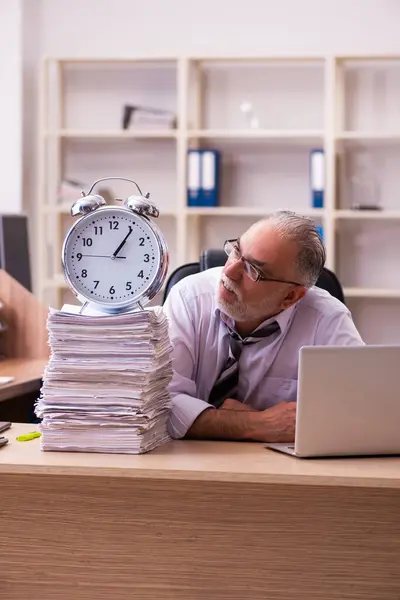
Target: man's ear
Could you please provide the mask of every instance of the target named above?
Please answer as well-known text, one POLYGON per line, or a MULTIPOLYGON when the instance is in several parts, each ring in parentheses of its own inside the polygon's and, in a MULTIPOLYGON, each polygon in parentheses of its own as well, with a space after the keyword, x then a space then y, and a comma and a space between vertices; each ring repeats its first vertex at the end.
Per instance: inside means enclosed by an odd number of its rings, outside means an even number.
POLYGON ((291 289, 288 292, 282 303, 283 310, 285 310, 303 298, 306 294, 307 288, 303 286, 296 286, 291 289))

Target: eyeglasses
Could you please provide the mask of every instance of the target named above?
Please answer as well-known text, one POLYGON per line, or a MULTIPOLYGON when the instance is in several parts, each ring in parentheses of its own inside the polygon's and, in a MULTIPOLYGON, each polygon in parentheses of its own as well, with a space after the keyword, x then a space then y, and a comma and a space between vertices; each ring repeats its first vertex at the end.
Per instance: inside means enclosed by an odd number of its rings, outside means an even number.
POLYGON ((304 286, 301 283, 267 277, 263 275, 261 271, 242 256, 240 250, 239 244, 237 239, 232 240, 226 240, 224 244, 223 248, 228 257, 236 261, 240 260, 243 262, 246 275, 254 282, 263 281, 269 281, 276 282, 285 283, 297 286, 304 286))

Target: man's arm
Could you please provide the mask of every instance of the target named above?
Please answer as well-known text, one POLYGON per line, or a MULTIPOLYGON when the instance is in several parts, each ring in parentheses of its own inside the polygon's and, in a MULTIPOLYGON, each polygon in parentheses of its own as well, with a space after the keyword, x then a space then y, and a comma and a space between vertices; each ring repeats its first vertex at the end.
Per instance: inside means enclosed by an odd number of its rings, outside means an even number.
POLYGON ((169 390, 171 397, 171 408, 168 429, 170 435, 174 438, 183 438, 193 423, 204 410, 213 408, 206 402, 197 397, 196 384, 194 378, 195 364, 196 331, 194 322, 195 318, 192 309, 187 302, 180 285, 176 284, 170 291, 164 304, 163 309, 169 321, 169 333, 173 348, 173 376, 169 386, 169 390))
POLYGON ((248 440, 274 443, 294 441, 296 410, 296 402, 282 402, 268 409, 260 411, 252 409, 233 399, 227 399, 220 409, 206 410, 199 415, 187 432, 186 438, 199 439, 230 440, 244 441, 248 440))
POLYGON ((334 313, 327 318, 321 319, 316 332, 314 345, 319 346, 363 346, 364 342, 355 325, 350 311, 343 306, 343 309, 334 313))
POLYGON ((334 314, 326 320, 322 320, 317 329, 315 341, 315 345, 351 346, 360 345, 365 345, 354 323, 350 311, 346 310, 338 312, 334 314))

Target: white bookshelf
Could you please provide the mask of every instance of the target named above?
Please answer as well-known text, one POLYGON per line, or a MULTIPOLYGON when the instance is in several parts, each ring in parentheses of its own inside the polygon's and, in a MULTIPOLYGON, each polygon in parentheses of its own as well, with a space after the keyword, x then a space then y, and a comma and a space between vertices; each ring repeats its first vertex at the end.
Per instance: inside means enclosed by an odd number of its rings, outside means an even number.
MULTIPOLYGON (((48 58, 43 61, 40 110, 38 217, 38 294, 44 301, 58 306, 71 299, 61 273, 61 247, 64 235, 73 220, 69 215, 72 200, 60 199, 57 186, 62 179, 82 180, 85 192, 96 178, 119 175, 133 178, 160 208, 159 223, 170 249, 170 273, 177 265, 198 259, 201 249, 221 246, 225 238, 237 235, 256 220, 278 208, 288 208, 312 217, 324 230, 328 267, 337 273, 356 322, 367 341, 379 343, 400 338, 400 321, 394 308, 400 299, 400 180, 400 103, 400 56, 306 57, 218 57, 100 58, 48 58), (188 207, 186 197, 186 164, 188 148, 214 147, 222 152, 220 201, 217 207, 188 207), (170 110, 176 114, 176 129, 122 130, 122 106, 126 103, 170 110), (312 208, 308 171, 310 150, 321 147, 325 149, 326 179, 324 209, 312 208), (377 189, 381 210, 356 210, 352 208, 362 190, 354 177, 364 164, 377 189), (259 128, 249 128, 239 106, 245 101, 251 101, 259 119, 259 128), (372 328, 371 321, 386 315, 396 319, 392 326, 372 328)), ((128 184, 113 182, 106 187, 116 198, 132 193, 128 184)))

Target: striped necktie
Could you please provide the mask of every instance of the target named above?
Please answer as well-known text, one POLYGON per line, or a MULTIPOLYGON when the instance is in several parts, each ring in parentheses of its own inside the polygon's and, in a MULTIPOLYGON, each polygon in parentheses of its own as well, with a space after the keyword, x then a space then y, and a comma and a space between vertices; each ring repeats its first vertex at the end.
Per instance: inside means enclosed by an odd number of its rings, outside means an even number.
POLYGON ((264 328, 243 339, 238 333, 229 328, 230 339, 229 348, 229 354, 227 362, 214 384, 209 396, 208 402, 218 408, 221 406, 225 399, 230 398, 238 399, 236 397, 239 379, 239 359, 244 345, 246 345, 258 342, 262 338, 269 337, 280 330, 279 324, 275 320, 264 328))

